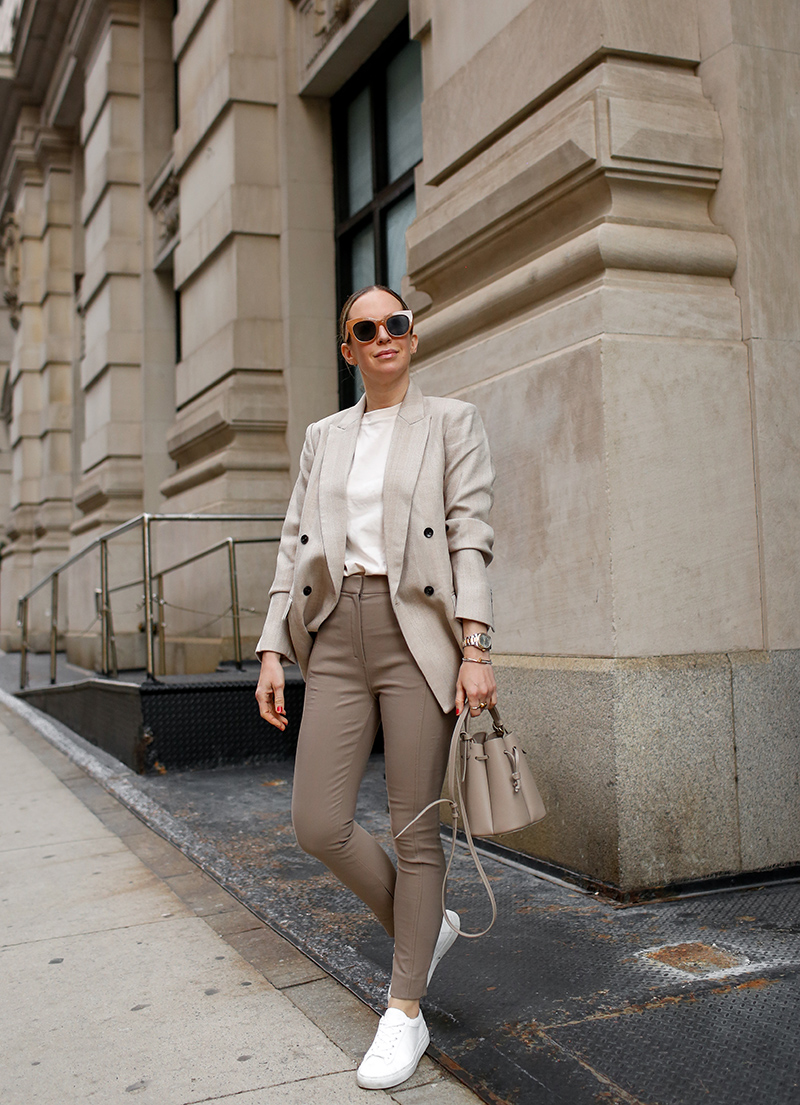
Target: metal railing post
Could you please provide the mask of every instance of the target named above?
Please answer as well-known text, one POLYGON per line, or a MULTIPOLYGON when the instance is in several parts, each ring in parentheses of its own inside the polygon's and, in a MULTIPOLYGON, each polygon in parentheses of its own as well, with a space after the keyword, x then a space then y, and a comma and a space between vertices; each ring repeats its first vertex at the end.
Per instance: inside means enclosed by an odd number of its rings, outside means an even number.
POLYGON ((233 633, 234 657, 237 669, 242 671, 242 658, 241 639, 240 618, 235 548, 235 538, 227 538, 230 581, 233 633))
POLYGON ((116 642, 113 624, 113 617, 109 594, 109 602, 107 615, 108 633, 109 646, 110 674, 113 679, 117 679, 119 675, 116 642))
POLYGON ((54 685, 57 681, 57 646, 58 624, 59 582, 59 576, 57 572, 53 574, 51 582, 51 615, 50 638, 50 683, 54 685))
POLYGON ((27 660, 28 642, 28 598, 21 598, 18 607, 18 623, 21 629, 20 666, 20 690, 26 689, 28 678, 27 660))
POLYGON ((153 635, 152 594, 152 576, 151 521, 151 516, 147 514, 142 514, 142 544, 143 566, 144 600, 144 621, 146 644, 146 670, 148 679, 155 680, 153 635))
POLYGON ((159 573, 156 577, 156 600, 158 615, 157 630, 159 645, 159 675, 166 675, 166 631, 164 609, 164 580, 163 573, 159 573))
POLYGON ((101 633, 101 673, 107 676, 109 672, 109 635, 108 618, 109 596, 108 565, 108 546, 106 540, 101 540, 99 545, 100 557, 100 605, 101 633))

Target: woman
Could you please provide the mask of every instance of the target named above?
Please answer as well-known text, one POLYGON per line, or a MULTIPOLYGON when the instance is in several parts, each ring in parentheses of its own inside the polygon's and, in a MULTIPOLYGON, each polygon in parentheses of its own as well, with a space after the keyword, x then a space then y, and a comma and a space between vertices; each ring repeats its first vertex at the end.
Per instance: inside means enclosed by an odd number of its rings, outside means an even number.
POLYGON ((348 298, 340 320, 341 352, 346 362, 361 373, 366 395, 353 407, 310 425, 306 433, 299 474, 284 523, 267 618, 257 649, 262 666, 256 695, 262 717, 281 730, 286 726, 282 658, 298 661, 307 682, 296 760, 291 814, 299 845, 320 859, 372 909, 395 943, 388 1008, 356 1076, 362 1088, 390 1088, 411 1076, 430 1039, 418 1004, 439 961, 457 937, 458 915, 442 918, 441 893, 444 865, 436 806, 395 842, 397 870, 379 843, 353 820, 358 792, 379 723, 383 725, 386 779, 393 838, 441 791, 455 711, 468 707, 474 717, 497 700, 490 655, 491 595, 486 576, 494 536, 488 522, 493 471, 485 432, 475 407, 457 400, 425 397, 410 379, 410 360, 418 345, 411 312, 400 297, 383 286, 369 286, 348 298))

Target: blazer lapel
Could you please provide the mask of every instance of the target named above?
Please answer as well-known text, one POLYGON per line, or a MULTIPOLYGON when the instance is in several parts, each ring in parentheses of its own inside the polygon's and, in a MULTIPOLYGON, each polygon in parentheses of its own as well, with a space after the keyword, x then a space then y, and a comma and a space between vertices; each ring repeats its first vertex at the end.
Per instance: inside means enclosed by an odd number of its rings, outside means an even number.
POLYGON ((412 500, 429 432, 430 418, 424 414, 423 395, 417 385, 412 381, 399 411, 388 455, 384 483, 384 536, 389 578, 395 588, 402 572, 412 500))
POLYGON ((367 400, 363 397, 356 405, 344 412, 342 420, 330 428, 320 469, 319 486, 319 515, 324 551, 330 575, 337 595, 342 580, 346 541, 347 515, 346 486, 351 467, 357 441, 360 423, 367 400))

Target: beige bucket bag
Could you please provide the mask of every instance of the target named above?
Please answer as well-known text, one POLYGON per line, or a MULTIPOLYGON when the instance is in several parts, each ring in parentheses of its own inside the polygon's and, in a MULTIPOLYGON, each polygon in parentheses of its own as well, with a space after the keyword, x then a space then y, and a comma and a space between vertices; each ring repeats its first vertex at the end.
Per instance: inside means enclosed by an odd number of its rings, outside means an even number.
MULTIPOLYGON (((442 889, 442 906, 445 919, 447 884, 455 852, 457 829, 462 825, 468 848, 492 905, 492 919, 487 928, 477 933, 458 932, 463 936, 475 939, 489 931, 497 917, 496 901, 473 842, 473 836, 491 836, 512 832, 536 823, 545 816, 546 810, 525 759, 525 752, 512 738, 510 731, 504 725, 496 708, 490 708, 491 728, 469 732, 470 720, 469 710, 464 710, 456 723, 451 741, 446 780, 449 797, 432 802, 398 833, 398 838, 433 806, 443 803, 450 805, 452 816, 452 845, 442 889)), ((486 715, 479 715, 471 724, 478 725, 486 715)))

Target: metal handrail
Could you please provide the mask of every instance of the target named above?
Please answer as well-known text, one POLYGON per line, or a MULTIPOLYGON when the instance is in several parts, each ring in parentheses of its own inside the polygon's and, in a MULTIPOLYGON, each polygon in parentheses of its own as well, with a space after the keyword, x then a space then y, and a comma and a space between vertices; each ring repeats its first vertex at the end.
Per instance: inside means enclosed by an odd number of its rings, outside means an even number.
POLYGON ((155 573, 154 578, 157 588, 157 605, 159 613, 158 625, 160 674, 166 674, 166 667, 164 622, 162 614, 165 603, 163 595, 163 577, 200 560, 206 556, 224 548, 228 549, 228 562, 231 597, 231 606, 234 652, 234 659, 237 669, 242 670, 242 658, 238 582, 235 549, 238 544, 253 544, 278 543, 280 537, 245 538, 228 537, 185 559, 155 573))
MULTIPOLYGON (((163 575, 227 546, 233 615, 234 649, 237 666, 241 667, 241 642, 235 550, 235 545, 277 542, 280 538, 227 538, 180 563, 154 574, 152 567, 151 525, 155 522, 282 522, 285 515, 271 514, 153 514, 143 513, 104 533, 60 564, 19 598, 17 623, 21 630, 20 665, 20 688, 25 690, 28 680, 27 666, 29 609, 29 600, 49 583, 51 588, 50 661, 50 683, 55 684, 57 672, 58 603, 60 576, 69 568, 96 549, 100 549, 100 577, 99 610, 101 622, 101 671, 108 675, 112 667, 110 650, 116 651, 111 624, 110 593, 108 574, 108 542, 141 525, 143 578, 127 585, 143 584, 147 679, 155 680, 155 661, 153 645, 153 583, 157 580, 163 598, 163 575)), ((161 668, 165 666, 163 622, 159 606, 159 635, 161 668)), ((116 671, 116 656, 112 666, 116 671)))

